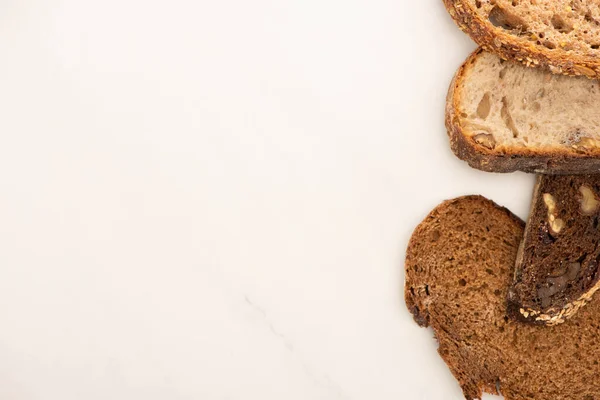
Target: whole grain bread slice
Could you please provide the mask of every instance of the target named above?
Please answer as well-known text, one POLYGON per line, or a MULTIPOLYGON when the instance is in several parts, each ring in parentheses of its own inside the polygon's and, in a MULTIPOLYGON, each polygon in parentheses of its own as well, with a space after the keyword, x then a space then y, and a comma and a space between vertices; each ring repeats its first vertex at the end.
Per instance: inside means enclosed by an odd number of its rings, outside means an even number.
POLYGON ((465 62, 458 70, 449 89, 446 108, 446 124, 452 149, 459 158, 468 162, 471 167, 491 172, 510 172, 518 170, 529 172, 561 174, 595 173, 600 171, 600 82, 580 77, 568 77, 549 73, 539 69, 527 68, 513 62, 504 61, 494 54, 478 49, 465 62))
POLYGON ((589 400, 600 399, 600 386, 597 381, 600 371, 600 347, 597 342, 600 331, 600 300, 596 298, 565 323, 555 326, 524 324, 508 318, 506 311, 506 293, 513 279, 514 264, 525 224, 507 210, 479 196, 468 196, 444 202, 432 211, 415 230, 408 246, 405 268, 405 297, 407 305, 419 325, 432 327, 439 344, 438 352, 459 382, 467 399, 480 399, 483 392, 500 393, 508 400, 589 400))
POLYGON ((595 0, 444 0, 444 4, 455 21, 475 42, 505 59, 520 61, 528 66, 532 65, 545 67, 554 73, 570 75, 582 75, 592 78, 600 77, 600 3, 595 0))
POLYGON ((534 191, 531 210, 515 266, 515 279, 508 293, 508 316, 527 322, 552 325, 560 323, 571 317, 592 298, 593 294, 600 288, 600 265, 600 201, 597 196, 600 192, 600 175, 550 176, 552 175, 538 176, 534 191))

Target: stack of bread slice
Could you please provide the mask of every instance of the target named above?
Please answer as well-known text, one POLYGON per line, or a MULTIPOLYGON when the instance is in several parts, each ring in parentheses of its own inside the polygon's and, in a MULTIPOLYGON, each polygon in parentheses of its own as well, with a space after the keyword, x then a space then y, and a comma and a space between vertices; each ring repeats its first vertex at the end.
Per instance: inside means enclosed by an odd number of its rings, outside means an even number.
POLYGON ((405 300, 417 323, 433 328, 440 344, 438 351, 460 383, 467 400, 480 398, 483 392, 500 393, 508 400, 539 399, 600 400, 600 385, 595 379, 600 373, 600 296, 593 296, 600 285, 600 81, 600 2, 587 0, 443 0, 455 22, 481 46, 459 68, 449 88, 446 111, 446 124, 452 151, 472 167, 489 172, 523 171, 538 174, 527 224, 506 210, 479 196, 462 197, 439 205, 415 230, 408 246, 405 268, 405 300))

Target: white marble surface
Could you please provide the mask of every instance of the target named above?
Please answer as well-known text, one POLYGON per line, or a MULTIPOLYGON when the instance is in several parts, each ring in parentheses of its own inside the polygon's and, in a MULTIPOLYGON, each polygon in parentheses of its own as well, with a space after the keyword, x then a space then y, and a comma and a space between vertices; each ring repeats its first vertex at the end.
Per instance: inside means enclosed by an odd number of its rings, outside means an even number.
POLYGON ((439 357, 431 331, 416 327, 402 301, 404 249, 413 227, 442 199, 479 192, 525 215, 534 178, 523 174, 493 175, 471 170, 449 152, 443 124, 444 95, 454 71, 474 46, 453 24, 438 0, 170 0, 3 0, 0 11, 0 398, 11 400, 56 399, 335 400, 462 399, 460 389, 439 357))

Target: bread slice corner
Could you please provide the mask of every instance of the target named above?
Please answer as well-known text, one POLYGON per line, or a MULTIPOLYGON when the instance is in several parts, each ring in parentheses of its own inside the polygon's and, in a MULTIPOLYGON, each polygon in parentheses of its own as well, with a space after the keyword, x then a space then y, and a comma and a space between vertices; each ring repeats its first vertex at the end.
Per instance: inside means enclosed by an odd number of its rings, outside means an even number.
POLYGON ((556 325, 564 322, 570 318, 589 302, 600 286, 600 174, 567 176, 553 175, 541 175, 537 177, 530 213, 515 265, 515 278, 507 294, 508 315, 520 321, 548 325, 556 325))
POLYGON ((542 67, 556 74, 577 75, 593 78, 600 78, 600 5, 597 1, 587 0, 572 1, 568 0, 537 1, 525 0, 444 0, 444 4, 457 25, 478 44, 505 59, 517 61, 529 66, 542 67))
POLYGON ((514 265, 525 224, 507 210, 479 196, 469 196, 445 202, 434 209, 413 232, 407 251, 405 265, 405 296, 407 305, 417 323, 431 327, 439 344, 438 352, 459 383, 467 400, 480 399, 484 392, 503 395, 506 400, 591 400, 600 398, 600 387, 597 381, 600 371, 598 337, 600 305, 600 298, 595 297, 566 322, 552 327, 520 323, 509 318, 506 313, 506 295, 513 278, 514 265))
POLYGON ((472 167, 489 172, 508 172, 519 171, 558 174, 572 174, 600 172, 600 82, 580 77, 569 77, 558 75, 504 60, 480 48, 471 54, 456 73, 448 91, 446 107, 446 126, 453 152, 472 167))

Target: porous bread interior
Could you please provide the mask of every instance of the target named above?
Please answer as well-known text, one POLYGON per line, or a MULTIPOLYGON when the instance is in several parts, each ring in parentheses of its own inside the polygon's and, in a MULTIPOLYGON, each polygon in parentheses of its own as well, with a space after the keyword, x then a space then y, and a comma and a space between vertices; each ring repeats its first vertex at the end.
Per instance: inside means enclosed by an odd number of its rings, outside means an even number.
POLYGON ((553 327, 526 324, 510 320, 506 314, 506 291, 513 278, 513 268, 518 246, 523 234, 523 224, 491 202, 480 197, 466 197, 443 203, 430 213, 414 232, 407 251, 405 292, 407 304, 420 324, 432 326, 439 343, 439 352, 459 382, 468 400, 480 398, 481 392, 496 393, 498 389, 506 400, 600 400, 600 386, 597 378, 600 374, 600 349, 598 345, 600 298, 596 297, 567 322, 553 327))
POLYGON ((465 135, 472 136, 483 134, 492 135, 496 147, 511 148, 529 147, 538 149, 562 147, 570 149, 583 138, 600 139, 600 89, 598 81, 582 77, 570 77, 552 74, 537 68, 528 68, 513 62, 503 61, 497 56, 487 52, 482 52, 473 58, 473 64, 465 68, 465 75, 459 84, 455 97, 459 99, 458 114, 465 135))
POLYGON ((510 33, 527 44, 542 47, 551 51, 569 51, 588 56, 593 55, 600 55, 600 5, 597 1, 585 0, 467 0, 467 4, 493 29, 510 33))

